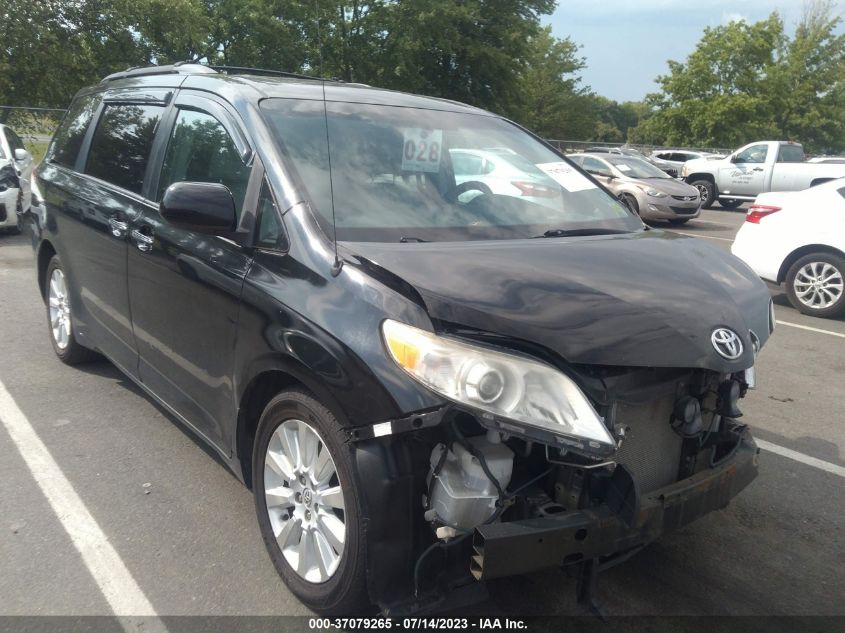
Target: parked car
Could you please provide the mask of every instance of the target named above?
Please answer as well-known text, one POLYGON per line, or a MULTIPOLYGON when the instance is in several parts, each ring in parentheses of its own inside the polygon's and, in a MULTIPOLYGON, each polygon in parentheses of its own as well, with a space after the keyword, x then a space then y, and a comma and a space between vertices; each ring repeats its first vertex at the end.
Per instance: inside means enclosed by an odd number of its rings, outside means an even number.
POLYGON ((832 317, 845 314, 845 181, 845 177, 799 192, 761 193, 748 211, 745 222, 736 237, 731 251, 744 261, 762 278, 774 284, 784 284, 790 303, 802 313, 820 317, 832 317))
POLYGON ((637 158, 610 154, 573 154, 568 157, 589 173, 613 193, 630 209, 646 220, 667 220, 670 224, 680 225, 700 215, 700 201, 697 189, 669 176, 664 172, 644 161, 637 158))
POLYGON ((645 161, 649 163, 673 177, 678 177, 679 173, 675 166, 666 161, 656 157, 647 156, 638 150, 628 147, 590 147, 585 150, 586 153, 591 153, 612 154, 637 158, 645 161))
POLYGON ((666 149, 652 151, 650 157, 653 159, 661 160, 672 166, 676 171, 675 175, 680 174, 684 164, 690 160, 703 158, 712 160, 725 157, 724 155, 690 150, 666 149))
POLYGON ((477 189, 463 193, 467 201, 475 196, 492 194, 519 197, 540 204, 560 206, 561 202, 560 186, 545 173, 524 157, 510 150, 498 148, 472 149, 464 148, 457 148, 449 150, 456 183, 460 186, 466 186, 466 183, 476 183, 477 189))
POLYGON ((506 119, 458 103, 355 85, 286 76, 237 76, 196 65, 179 64, 120 72, 77 94, 36 175, 33 239, 51 343, 59 360, 73 365, 103 354, 190 430, 253 490, 259 527, 273 563, 290 590, 316 612, 344 614, 371 604, 390 614, 448 604, 488 579, 567 565, 592 587, 599 569, 623 560, 664 532, 724 506, 757 476, 758 451, 737 405, 753 382, 755 354, 772 332, 771 301, 765 284, 735 257, 696 239, 651 230, 572 162, 506 119), (558 183, 561 204, 555 208, 491 190, 461 202, 479 183, 457 183, 449 148, 496 148, 524 158, 558 183))
POLYGON ((19 233, 19 217, 31 205, 31 177, 33 166, 33 161, 31 156, 16 133, 8 126, 0 124, 0 231, 6 230, 19 233))
POLYGON ((744 202, 753 200, 761 193, 772 191, 797 191, 845 176, 845 165, 805 162, 803 147, 797 143, 786 141, 763 141, 746 145, 722 160, 697 159, 685 163, 681 173, 685 181, 698 188, 701 193, 703 209, 710 208, 717 199, 724 208, 735 208, 744 202))

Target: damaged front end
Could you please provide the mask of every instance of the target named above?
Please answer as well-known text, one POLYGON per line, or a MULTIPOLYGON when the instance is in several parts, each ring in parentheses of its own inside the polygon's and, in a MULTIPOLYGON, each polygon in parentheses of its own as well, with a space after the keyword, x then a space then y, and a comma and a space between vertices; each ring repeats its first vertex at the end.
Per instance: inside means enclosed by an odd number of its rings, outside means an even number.
MULTIPOLYGON (((386 614, 431 610, 483 599, 483 580, 566 566, 579 574, 579 598, 591 604, 596 572, 624 560, 661 535, 723 506, 757 476, 757 449, 746 427, 739 422, 738 400, 746 394, 751 376, 749 372, 722 373, 706 370, 568 366, 567 377, 590 408, 608 439, 588 424, 586 435, 576 433, 568 415, 590 419, 592 414, 577 403, 568 410, 554 409, 555 402, 538 401, 548 420, 559 420, 560 433, 549 424, 527 424, 518 417, 494 413, 489 406, 469 406, 459 384, 469 384, 475 395, 499 393, 503 385, 483 385, 483 377, 466 372, 478 358, 460 359, 456 388, 446 379, 454 369, 435 354, 434 375, 425 379, 457 389, 448 406, 354 432, 360 476, 368 483, 365 504, 369 514, 390 513, 391 522, 373 521, 367 537, 371 563, 370 594, 386 614)), ((414 362, 414 350, 392 343, 386 330, 386 344, 400 364, 414 362)), ((496 359, 484 358, 487 368, 497 368, 496 359)), ((567 401, 575 400, 575 391, 569 391, 567 401)))

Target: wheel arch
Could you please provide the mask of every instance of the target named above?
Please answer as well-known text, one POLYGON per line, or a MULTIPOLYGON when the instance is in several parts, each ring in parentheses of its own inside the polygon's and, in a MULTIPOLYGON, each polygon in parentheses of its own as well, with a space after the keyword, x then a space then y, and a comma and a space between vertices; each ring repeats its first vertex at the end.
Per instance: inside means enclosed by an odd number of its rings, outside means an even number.
POLYGON ((338 401, 316 376, 311 375, 307 368, 297 365, 288 358, 263 358, 254 368, 239 400, 235 439, 236 461, 240 466, 242 479, 248 488, 252 489, 252 456, 258 423, 267 404, 280 392, 287 389, 296 388, 302 389, 330 410, 343 427, 348 425, 348 418, 338 401))
MULTIPOLYGON (((697 180, 706 180, 711 182, 715 188, 716 184, 715 178, 712 174, 705 172, 700 173, 694 173, 689 175, 684 179, 687 184, 691 184, 693 182, 697 180)), ((718 194, 718 191, 715 192, 718 194)))
POLYGON ((792 251, 783 261, 778 271, 777 280, 778 283, 784 283, 786 279, 786 274, 794 263, 803 256, 815 253, 830 253, 845 258, 845 252, 826 244, 808 244, 800 247, 792 251))
POLYGON ((51 259, 56 255, 56 250, 50 241, 45 239, 41 243, 38 248, 37 255, 37 278, 42 299, 45 300, 46 280, 46 276, 47 268, 51 259))

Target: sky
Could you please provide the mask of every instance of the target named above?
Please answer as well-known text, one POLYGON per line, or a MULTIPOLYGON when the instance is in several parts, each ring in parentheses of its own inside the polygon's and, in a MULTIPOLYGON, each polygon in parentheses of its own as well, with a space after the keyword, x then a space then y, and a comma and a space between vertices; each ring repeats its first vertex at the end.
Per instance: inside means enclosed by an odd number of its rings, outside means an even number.
MULTIPOLYGON (((752 22, 764 19, 776 9, 784 20, 788 32, 792 32, 802 13, 804 0, 708 0, 701 2, 694 0, 558 0, 558 7, 553 15, 544 17, 543 23, 551 25, 554 36, 568 37, 581 46, 580 55, 586 58, 587 67, 582 71, 583 83, 599 94, 618 101, 638 100, 657 89, 654 79, 668 70, 667 60, 683 61, 694 49, 705 26, 717 26, 740 18, 752 22)), ((845 15, 845 0, 835 0, 834 11, 845 15)))

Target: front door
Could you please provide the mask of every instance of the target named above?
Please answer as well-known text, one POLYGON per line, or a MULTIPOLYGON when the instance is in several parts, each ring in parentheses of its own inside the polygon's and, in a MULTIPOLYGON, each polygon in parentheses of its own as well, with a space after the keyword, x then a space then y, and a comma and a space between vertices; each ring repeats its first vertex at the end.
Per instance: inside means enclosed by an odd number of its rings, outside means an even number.
MULTIPOLYGON (((142 382, 212 443, 225 450, 230 446, 230 422, 235 412, 232 366, 242 284, 251 262, 251 251, 227 239, 177 228, 164 221, 156 210, 149 209, 132 222, 128 260, 129 291, 133 325, 139 356, 139 372, 142 382)), ((197 98, 179 97, 176 102, 175 122, 157 150, 163 154, 161 170, 154 196, 158 201, 169 184, 181 181, 222 183, 231 190, 240 218, 252 170, 243 160, 250 153, 231 116, 218 104, 197 98)))
POLYGON ((720 194, 728 195, 729 194, 755 196, 763 190, 766 162, 768 151, 768 144, 755 144, 744 149, 736 155, 734 161, 727 166, 720 168, 720 194))

